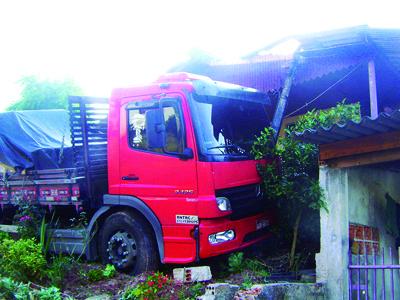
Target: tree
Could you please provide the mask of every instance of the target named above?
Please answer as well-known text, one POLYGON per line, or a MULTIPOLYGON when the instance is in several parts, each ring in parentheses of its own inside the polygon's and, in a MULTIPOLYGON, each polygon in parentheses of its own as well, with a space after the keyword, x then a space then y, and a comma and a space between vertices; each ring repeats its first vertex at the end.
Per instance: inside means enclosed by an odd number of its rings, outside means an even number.
POLYGON ((77 95, 81 94, 81 89, 71 80, 56 81, 40 80, 35 76, 27 76, 20 79, 19 82, 22 86, 21 99, 11 105, 6 109, 10 111, 19 110, 29 110, 52 109, 56 109, 58 108, 63 109, 67 108, 68 98, 69 95, 77 95))
POLYGON ((300 223, 305 210, 310 209, 327 209, 326 206, 323 192, 319 184, 318 175, 318 148, 312 144, 303 143, 295 139, 294 132, 300 132, 321 126, 328 127, 337 123, 345 123, 347 120, 360 121, 360 107, 359 103, 346 105, 342 100, 337 106, 327 110, 315 111, 311 111, 300 117, 296 123, 290 128, 286 130, 286 135, 279 138, 276 147, 273 143, 274 131, 272 128, 266 128, 256 140, 253 146, 252 151, 256 158, 259 159, 266 157, 272 158, 272 163, 259 167, 259 172, 263 179, 265 193, 269 199, 275 202, 280 210, 285 212, 284 219, 281 224, 286 224, 291 228, 292 234, 292 238, 289 259, 289 269, 293 270, 295 261, 296 249, 300 223))

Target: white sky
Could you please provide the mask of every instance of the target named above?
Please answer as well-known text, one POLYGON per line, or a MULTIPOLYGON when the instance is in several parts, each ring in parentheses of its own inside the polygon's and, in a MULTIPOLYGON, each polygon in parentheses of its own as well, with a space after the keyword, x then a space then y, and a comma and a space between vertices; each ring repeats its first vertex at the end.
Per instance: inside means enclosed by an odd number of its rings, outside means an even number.
POLYGON ((377 1, 353 1, 347 0, 325 1, 321 0, 309 1, 294 1, 280 0, 270 1, 180 0, 139 1, 39 0, 0 0, 0 111, 19 97, 18 79, 26 75, 36 75, 44 79, 60 79, 71 78, 81 86, 86 95, 99 96, 108 96, 113 87, 136 85, 152 81, 172 66, 186 59, 188 51, 193 48, 199 48, 211 54, 227 59, 239 56, 258 49, 280 38, 293 34, 300 34, 366 24, 372 27, 383 27, 400 28, 400 2, 383 0, 377 1))

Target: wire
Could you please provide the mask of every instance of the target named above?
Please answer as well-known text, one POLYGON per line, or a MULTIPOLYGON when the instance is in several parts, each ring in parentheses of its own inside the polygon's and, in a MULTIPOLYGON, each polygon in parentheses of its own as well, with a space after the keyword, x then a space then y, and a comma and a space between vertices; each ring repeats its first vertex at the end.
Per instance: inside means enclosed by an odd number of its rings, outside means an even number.
POLYGON ((327 92, 337 85, 343 81, 359 68, 363 63, 361 62, 354 68, 349 72, 337 81, 322 92, 315 97, 310 101, 305 103, 306 104, 288 114, 284 117, 288 117, 291 116, 297 112, 301 110, 317 100, 327 92))

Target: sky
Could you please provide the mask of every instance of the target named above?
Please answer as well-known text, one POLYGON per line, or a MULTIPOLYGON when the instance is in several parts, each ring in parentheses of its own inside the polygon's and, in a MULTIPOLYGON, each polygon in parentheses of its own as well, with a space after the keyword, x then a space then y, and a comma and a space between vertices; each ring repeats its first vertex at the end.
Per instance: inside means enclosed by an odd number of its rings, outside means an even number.
POLYGON ((182 0, 146 1, 130 0, 97 1, 85 0, 1 0, 0 8, 0 111, 19 98, 20 88, 18 81, 22 76, 34 75, 47 80, 73 79, 87 95, 108 97, 113 88, 145 84, 153 81, 172 66, 186 60, 191 49, 200 49, 214 56, 227 60, 236 58, 258 49, 286 36, 363 25, 380 28, 400 28, 400 4, 390 0, 370 1, 357 1, 343 0, 329 1, 317 0, 289 1, 285 0, 269 1, 182 0))

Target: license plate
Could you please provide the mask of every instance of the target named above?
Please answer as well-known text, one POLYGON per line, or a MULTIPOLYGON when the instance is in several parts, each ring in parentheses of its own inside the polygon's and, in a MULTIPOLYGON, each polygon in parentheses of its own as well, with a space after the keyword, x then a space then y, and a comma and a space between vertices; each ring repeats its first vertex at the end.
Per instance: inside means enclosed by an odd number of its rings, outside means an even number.
POLYGON ((265 228, 269 226, 269 221, 266 219, 260 219, 256 221, 256 230, 259 230, 265 228))

